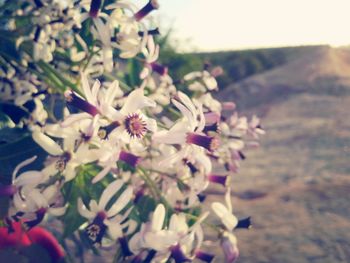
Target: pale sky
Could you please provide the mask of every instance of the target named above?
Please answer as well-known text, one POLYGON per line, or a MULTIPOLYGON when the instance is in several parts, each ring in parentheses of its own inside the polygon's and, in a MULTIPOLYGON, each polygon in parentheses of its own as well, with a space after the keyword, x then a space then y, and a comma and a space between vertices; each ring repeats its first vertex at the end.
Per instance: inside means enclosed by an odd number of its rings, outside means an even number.
MULTIPOLYGON (((320 44, 329 44, 337 46, 350 44, 350 0, 158 0, 161 8, 154 13, 160 15, 161 19, 168 22, 172 21, 175 32, 174 36, 179 39, 183 50, 189 50, 194 49, 198 51, 226 50, 263 47, 320 44)), ((146 2, 144 0, 136 0, 140 3, 146 2)))

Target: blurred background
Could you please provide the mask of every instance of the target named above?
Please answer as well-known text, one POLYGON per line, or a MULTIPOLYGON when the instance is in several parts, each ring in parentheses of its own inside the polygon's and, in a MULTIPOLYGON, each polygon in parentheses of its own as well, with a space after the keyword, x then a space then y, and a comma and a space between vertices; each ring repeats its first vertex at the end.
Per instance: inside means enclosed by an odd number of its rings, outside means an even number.
MULTIPOLYGON (((160 1, 159 18, 166 26, 161 30, 167 44, 162 53, 162 62, 169 66, 171 75, 175 78, 190 70, 200 70, 208 60, 213 66, 221 65, 225 73, 218 78, 220 90, 214 94, 218 98, 231 99, 236 102, 240 113, 250 115, 255 113, 260 117, 267 133, 262 139, 260 148, 245 152, 247 158, 232 183, 234 212, 240 217, 252 215, 254 227, 249 231, 237 231, 241 256, 238 262, 333 262, 350 262, 350 208, 349 204, 350 182, 350 47, 350 15, 350 1, 345 0, 203 0, 160 1)), ((209 200, 215 200, 220 193, 220 189, 212 189, 209 200)))

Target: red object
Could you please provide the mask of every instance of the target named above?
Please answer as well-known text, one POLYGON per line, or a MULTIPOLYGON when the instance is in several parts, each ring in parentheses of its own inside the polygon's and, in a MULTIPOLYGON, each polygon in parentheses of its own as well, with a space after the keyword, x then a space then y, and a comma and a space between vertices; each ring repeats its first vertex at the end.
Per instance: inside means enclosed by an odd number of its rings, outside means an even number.
POLYGON ((64 257, 64 251, 56 239, 51 233, 44 229, 40 227, 34 227, 30 230, 28 232, 24 231, 20 223, 15 221, 12 225, 15 232, 9 233, 7 227, 0 227, 0 249, 14 247, 18 249, 25 246, 29 246, 33 244, 37 244, 42 246, 49 254, 53 262, 57 262, 64 257))

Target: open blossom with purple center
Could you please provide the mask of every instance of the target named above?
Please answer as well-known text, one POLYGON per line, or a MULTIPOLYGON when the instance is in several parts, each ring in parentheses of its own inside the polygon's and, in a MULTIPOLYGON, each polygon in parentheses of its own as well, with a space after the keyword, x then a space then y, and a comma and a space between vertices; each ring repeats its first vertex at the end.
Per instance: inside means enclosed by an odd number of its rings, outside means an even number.
POLYGON ((172 101, 175 106, 179 109, 183 116, 170 130, 166 130, 160 131, 154 134, 153 139, 158 142, 163 143, 169 144, 190 145, 196 145, 204 148, 210 151, 216 150, 219 146, 219 141, 217 137, 205 135, 202 131, 204 130, 205 124, 205 119, 202 108, 202 105, 196 102, 192 102, 188 96, 181 92, 178 92, 178 99, 173 99, 172 101))
POLYGON ((13 197, 15 203, 19 202, 15 200, 21 199, 22 192, 27 192, 37 187, 44 180, 45 176, 42 172, 33 170, 24 172, 17 176, 18 172, 24 167, 35 161, 37 157, 35 156, 22 162, 16 166, 12 174, 12 183, 9 185, 0 185, 0 196, 4 196, 13 197))
POLYGON ((185 214, 173 214, 170 219, 169 227, 164 226, 164 222, 166 214, 165 207, 160 203, 156 208, 150 222, 142 225, 140 232, 133 236, 129 243, 131 249, 136 255, 141 253, 143 249, 149 249, 157 251, 156 257, 155 261, 160 261, 170 257, 178 263, 192 261, 195 257, 199 258, 203 258, 211 259, 206 262, 210 262, 213 257, 209 253, 201 252, 199 249, 203 240, 203 233, 200 225, 204 219, 209 215, 206 213, 199 217, 195 224, 190 227, 188 226, 185 214), (159 242, 154 242, 155 239, 159 242))
POLYGON ((123 237, 123 229, 132 225, 131 221, 126 220, 130 210, 121 215, 120 212, 130 203, 133 193, 133 189, 129 186, 126 187, 114 203, 107 210, 107 206, 113 197, 125 186, 123 180, 116 180, 107 186, 105 190, 104 190, 98 203, 94 200, 91 200, 89 204, 89 209, 85 206, 81 198, 78 199, 78 210, 81 215, 89 220, 89 224, 84 230, 93 243, 101 243, 104 236, 108 234, 110 238, 117 239, 123 237))
POLYGON ((34 189, 26 194, 19 204, 16 204, 17 212, 16 214, 21 214, 21 218, 24 222, 25 227, 29 229, 41 223, 47 213, 54 216, 60 216, 64 214, 66 210, 66 206, 59 206, 58 202, 60 193, 59 191, 59 187, 55 185, 51 185, 46 188, 42 190, 34 189))
POLYGON ((47 177, 60 173, 65 176, 65 180, 68 181, 72 180, 76 175, 75 169, 82 164, 90 163, 97 160, 98 156, 98 149, 90 149, 88 144, 84 143, 80 144, 77 148, 76 141, 74 138, 68 137, 63 140, 63 148, 56 142, 48 136, 43 133, 39 131, 34 131, 32 135, 33 139, 46 151, 52 156, 49 163, 43 170, 43 172, 47 177))
POLYGON ((119 90, 118 87, 118 82, 113 82, 104 93, 100 84, 97 80, 91 89, 84 73, 82 76, 82 85, 86 99, 81 98, 78 95, 71 91, 66 92, 66 99, 69 104, 85 112, 82 113, 72 114, 67 117, 62 124, 64 126, 68 126, 77 121, 88 119, 97 123, 100 127, 99 136, 103 139, 107 138, 109 134, 115 131, 118 132, 125 132, 129 138, 142 138, 147 131, 155 131, 157 127, 156 121, 146 116, 141 110, 148 107, 155 107, 156 105, 154 101, 144 96, 144 90, 141 88, 133 90, 126 98, 123 105, 119 111, 114 108, 114 100, 119 90))

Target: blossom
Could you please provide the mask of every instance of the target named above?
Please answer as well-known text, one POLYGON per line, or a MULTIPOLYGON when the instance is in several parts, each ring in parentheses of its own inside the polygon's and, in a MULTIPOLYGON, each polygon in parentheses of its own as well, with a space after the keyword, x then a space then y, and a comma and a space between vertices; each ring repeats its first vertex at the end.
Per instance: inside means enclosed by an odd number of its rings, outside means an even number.
POLYGON ((210 151, 217 149, 218 145, 218 139, 212 136, 208 136, 202 133, 205 126, 205 120, 204 115, 202 109, 202 105, 196 102, 192 102, 188 97, 188 96, 181 92, 178 92, 178 100, 173 98, 172 103, 182 112, 183 118, 179 121, 168 131, 164 130, 158 132, 153 135, 153 139, 158 142, 163 143, 169 144, 190 145, 195 145, 200 146, 210 151))
POLYGON ((50 163, 45 167, 43 171, 48 177, 55 174, 60 173, 65 176, 65 180, 68 181, 72 180, 76 175, 75 169, 80 165, 89 163, 95 161, 98 157, 96 149, 90 149, 88 144, 83 143, 76 147, 76 141, 74 137, 72 138, 68 137, 63 140, 63 148, 52 139, 50 137, 39 131, 34 131, 32 134, 33 139, 46 151, 52 156, 49 160, 50 163))
POLYGON ((85 74, 82 74, 82 86, 86 99, 81 98, 79 95, 71 91, 66 92, 66 96, 68 103, 84 111, 84 113, 72 114, 66 118, 62 125, 67 126, 74 122, 84 119, 92 119, 97 118, 97 122, 101 122, 101 129, 105 129, 105 131, 109 133, 113 131, 114 129, 124 131, 131 137, 142 137, 147 130, 156 131, 156 122, 152 119, 148 118, 141 110, 146 107, 155 107, 155 102, 144 95, 144 90, 141 88, 133 90, 126 98, 122 107, 119 111, 113 107, 114 99, 118 92, 118 82, 116 81, 109 86, 106 92, 102 91, 99 81, 95 82, 91 89, 85 74), (103 125, 107 120, 107 124, 103 125))
POLYGON ((98 203, 94 200, 91 200, 89 204, 89 209, 85 206, 81 198, 78 199, 78 210, 81 215, 89 220, 89 223, 85 230, 87 234, 93 243, 101 243, 103 237, 108 233, 113 239, 121 238, 123 234, 123 229, 132 223, 124 221, 126 220, 130 210, 122 215, 118 215, 130 202, 133 194, 133 190, 129 185, 125 188, 118 198, 108 210, 107 205, 115 194, 123 188, 124 184, 123 180, 116 180, 107 186, 103 192, 98 203))
POLYGON ((60 194, 58 186, 54 185, 51 185, 46 188, 42 190, 34 189, 27 194, 24 198, 19 206, 17 215, 24 219, 24 224, 26 228, 30 229, 37 225, 41 223, 44 218, 46 214, 50 214, 54 216, 60 216, 64 214, 67 206, 59 206, 58 202, 59 198, 58 197, 60 194))
POLYGON ((12 174, 12 181, 11 185, 8 185, 0 186, 0 196, 13 196, 15 200, 17 200, 21 198, 21 191, 30 191, 30 190, 35 188, 42 182, 45 177, 45 176, 42 172, 33 170, 24 172, 17 176, 18 173, 20 169, 29 164, 33 162, 37 157, 35 156, 33 157, 28 159, 22 162, 16 166, 12 174))
POLYGON ((228 188, 225 195, 226 206, 219 202, 214 202, 211 204, 211 208, 220 219, 223 224, 228 231, 232 231, 237 225, 238 224, 238 220, 236 216, 232 214, 231 194, 231 190, 232 189, 228 188))
POLYGON ((167 231, 163 228, 166 212, 165 208, 163 204, 158 204, 152 216, 151 220, 147 223, 142 224, 140 231, 133 236, 129 242, 130 249, 134 254, 138 254, 144 248, 153 249, 157 251, 162 251, 166 249, 170 246, 175 243, 176 239, 175 234, 167 231), (154 242, 155 239, 158 242, 154 242))
POLYGON ((232 263, 236 261, 238 259, 239 255, 239 251, 237 245, 237 238, 233 234, 226 231, 227 232, 224 232, 221 238, 221 246, 225 256, 225 261, 228 263, 232 263))

